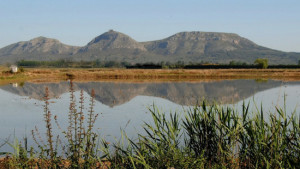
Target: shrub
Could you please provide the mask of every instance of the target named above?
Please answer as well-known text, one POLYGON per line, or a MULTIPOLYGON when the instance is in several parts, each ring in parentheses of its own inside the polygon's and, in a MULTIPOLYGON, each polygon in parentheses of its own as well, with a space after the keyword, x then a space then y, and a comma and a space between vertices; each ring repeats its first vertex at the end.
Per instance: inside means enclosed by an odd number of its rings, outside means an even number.
POLYGON ((258 58, 260 59, 256 59, 254 63, 255 64, 259 66, 260 68, 265 69, 268 67, 268 60, 266 59, 262 59, 258 58))
POLYGON ((19 72, 24 72, 24 68, 22 66, 20 67, 19 68, 19 72))

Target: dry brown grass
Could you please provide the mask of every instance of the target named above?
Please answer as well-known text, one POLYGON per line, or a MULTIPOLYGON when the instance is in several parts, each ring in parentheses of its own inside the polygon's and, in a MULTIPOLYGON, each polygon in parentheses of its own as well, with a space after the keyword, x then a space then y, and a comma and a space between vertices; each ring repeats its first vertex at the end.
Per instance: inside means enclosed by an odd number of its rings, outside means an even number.
POLYGON ((25 80, 39 82, 59 81, 64 80, 71 78, 75 81, 138 81, 142 82, 147 81, 201 81, 214 80, 237 79, 275 79, 289 81, 300 80, 300 69, 79 69, 65 68, 61 69, 47 68, 42 68, 36 69, 30 68, 25 70, 25 72, 21 76, 14 78, 5 78, 12 75, 6 75, 2 73, 2 80, 0 80, 0 84, 4 79, 25 80))

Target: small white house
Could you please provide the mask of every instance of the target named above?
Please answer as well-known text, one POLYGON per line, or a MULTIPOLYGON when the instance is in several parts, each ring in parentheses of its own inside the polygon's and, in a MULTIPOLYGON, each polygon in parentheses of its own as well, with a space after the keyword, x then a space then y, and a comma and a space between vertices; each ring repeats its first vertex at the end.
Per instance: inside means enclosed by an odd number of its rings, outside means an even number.
POLYGON ((18 83, 12 83, 12 86, 16 88, 18 87, 18 83))
POLYGON ((12 73, 17 73, 18 71, 18 67, 16 65, 13 65, 11 66, 10 67, 12 73))

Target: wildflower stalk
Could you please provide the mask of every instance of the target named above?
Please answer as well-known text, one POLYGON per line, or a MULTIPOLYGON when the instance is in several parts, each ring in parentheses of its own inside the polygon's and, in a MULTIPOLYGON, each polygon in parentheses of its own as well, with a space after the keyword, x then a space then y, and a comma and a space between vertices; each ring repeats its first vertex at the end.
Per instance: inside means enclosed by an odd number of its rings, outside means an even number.
POLYGON ((47 135, 47 139, 49 146, 49 153, 52 161, 54 159, 55 153, 54 155, 53 142, 52 138, 53 136, 52 132, 51 117, 51 113, 49 109, 49 91, 47 86, 45 90, 44 103, 45 101, 44 110, 44 119, 46 123, 47 135))

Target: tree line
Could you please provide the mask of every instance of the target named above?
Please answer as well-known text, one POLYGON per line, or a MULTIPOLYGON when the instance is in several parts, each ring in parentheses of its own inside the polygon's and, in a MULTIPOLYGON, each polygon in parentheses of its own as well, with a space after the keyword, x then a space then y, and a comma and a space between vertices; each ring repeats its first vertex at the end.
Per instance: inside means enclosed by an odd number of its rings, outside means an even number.
POLYGON ((173 63, 169 62, 151 63, 153 62, 145 63, 139 63, 133 64, 128 62, 108 61, 102 61, 98 60, 92 61, 72 61, 66 60, 48 61, 44 61, 22 60, 17 62, 18 67, 43 67, 66 68, 116 68, 139 69, 232 69, 230 68, 239 69, 247 69, 260 68, 264 69, 269 68, 300 68, 300 59, 298 64, 292 65, 269 65, 267 59, 262 59, 260 58, 255 60, 254 64, 249 64, 245 62, 231 61, 227 64, 220 64, 205 62, 193 63, 191 62, 187 63, 180 61, 173 63))

